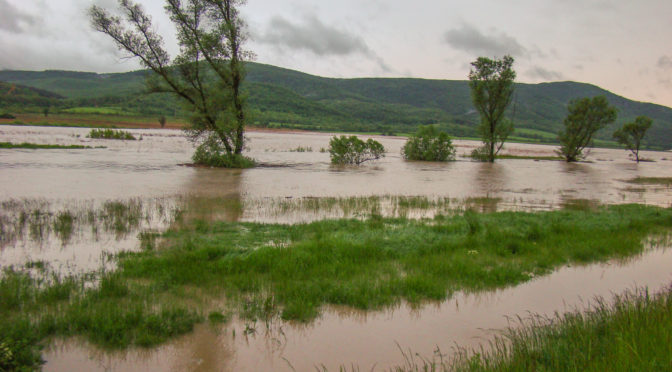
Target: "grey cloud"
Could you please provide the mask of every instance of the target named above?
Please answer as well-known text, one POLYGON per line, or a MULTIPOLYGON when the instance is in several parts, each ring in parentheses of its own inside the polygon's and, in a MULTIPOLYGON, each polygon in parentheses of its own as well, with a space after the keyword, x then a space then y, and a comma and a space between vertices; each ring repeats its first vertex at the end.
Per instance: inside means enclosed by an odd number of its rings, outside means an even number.
POLYGON ((471 25, 465 24, 460 28, 447 31, 444 35, 443 40, 455 49, 465 51, 476 55, 497 56, 502 56, 508 54, 515 56, 525 56, 529 52, 516 39, 504 33, 486 35, 471 25))
POLYGON ((265 32, 254 37, 256 41, 267 44, 271 44, 281 49, 286 48, 293 50, 304 50, 319 56, 346 56, 354 54, 361 54, 376 62, 384 72, 389 72, 390 68, 376 53, 371 50, 361 37, 325 24, 315 16, 306 16, 301 24, 292 23, 279 15, 271 19, 265 32))
POLYGON ((355 53, 359 53, 367 55, 371 53, 370 49, 360 37, 324 24, 317 17, 313 16, 305 17, 303 24, 294 24, 284 18, 277 16, 272 18, 265 33, 256 38, 260 42, 269 44, 273 44, 279 47, 286 47, 296 50, 306 50, 320 56, 331 55, 347 55, 355 53))
POLYGON ((0 29, 14 33, 19 33, 23 32, 26 25, 31 25, 35 23, 35 18, 32 16, 24 13, 17 9, 6 0, 0 0, 0 29))
POLYGON ((555 71, 548 70, 542 67, 538 66, 534 66, 532 69, 527 70, 525 74, 529 77, 537 79, 541 79, 546 81, 557 80, 562 80, 564 76, 560 73, 555 71))
POLYGON ((664 79, 662 79, 658 80, 658 83, 662 86, 667 89, 672 89, 672 79, 666 78, 664 79))
POLYGON ((672 69, 672 58, 666 55, 662 56, 661 56, 658 61, 657 66, 662 69, 672 69))

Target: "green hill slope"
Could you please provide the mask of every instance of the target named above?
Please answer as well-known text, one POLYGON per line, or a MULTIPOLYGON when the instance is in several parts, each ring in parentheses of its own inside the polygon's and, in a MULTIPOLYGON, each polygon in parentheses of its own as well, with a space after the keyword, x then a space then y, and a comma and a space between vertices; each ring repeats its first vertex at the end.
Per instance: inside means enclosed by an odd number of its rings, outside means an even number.
MULTIPOLYGON (((409 133, 422 124, 437 124, 455 136, 476 136, 475 128, 478 117, 472 106, 467 81, 385 78, 339 79, 319 77, 292 70, 256 63, 249 63, 246 83, 253 120, 256 125, 318 130, 335 130, 409 133)), ((516 137, 543 142, 553 141, 557 132, 561 129, 568 102, 576 98, 604 95, 619 111, 618 122, 598 133, 598 138, 609 140, 615 128, 640 115, 647 115, 655 121, 647 138, 649 147, 672 148, 672 109, 658 105, 631 101, 593 85, 573 82, 558 82, 537 84, 517 84, 515 102, 516 137)), ((146 71, 112 74, 103 74, 63 71, 0 71, 0 80, 52 92, 67 98, 48 102, 39 101, 27 106, 51 105, 64 108, 82 106, 118 107, 126 111, 147 115, 161 114, 174 115, 184 114, 178 101, 167 95, 146 95, 142 93, 146 71)))

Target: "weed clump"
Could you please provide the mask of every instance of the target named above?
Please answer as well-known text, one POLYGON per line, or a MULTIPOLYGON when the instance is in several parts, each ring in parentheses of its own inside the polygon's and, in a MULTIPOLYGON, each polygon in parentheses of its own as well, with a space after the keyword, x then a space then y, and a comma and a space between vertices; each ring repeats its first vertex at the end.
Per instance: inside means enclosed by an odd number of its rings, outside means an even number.
POLYGON ((124 140, 136 140, 136 137, 129 132, 121 130, 114 130, 109 128, 107 129, 92 129, 87 136, 87 138, 98 139, 103 139, 124 140))

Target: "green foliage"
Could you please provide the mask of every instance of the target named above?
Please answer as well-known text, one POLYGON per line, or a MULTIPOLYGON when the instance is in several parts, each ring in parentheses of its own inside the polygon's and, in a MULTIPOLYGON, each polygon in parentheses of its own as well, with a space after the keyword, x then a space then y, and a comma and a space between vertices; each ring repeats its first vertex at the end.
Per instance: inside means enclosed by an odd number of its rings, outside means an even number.
POLYGON ((0 113, 0 119, 16 119, 16 116, 13 115, 9 113, 0 113))
POLYGON ((624 145, 628 151, 629 149, 635 157, 637 163, 640 161, 639 154, 640 147, 641 147, 643 138, 654 122, 651 119, 645 116, 639 116, 632 122, 624 124, 623 127, 614 132, 613 136, 619 143, 624 145))
POLYGON ((122 108, 116 107, 89 107, 86 106, 82 107, 76 107, 60 110, 65 113, 82 114, 87 114, 110 115, 133 115, 136 113, 126 111, 122 108))
POLYGON ((217 136, 211 136, 198 146, 197 147, 192 158, 195 164, 213 167, 230 168, 250 168, 255 166, 254 160, 244 156, 241 154, 235 154, 225 151, 217 136))
POLYGON ((332 164, 350 164, 359 165, 367 161, 376 160, 385 156, 385 150, 382 144, 372 139, 368 139, 365 143, 356 136, 336 136, 331 138, 328 149, 332 164))
POLYGON ((28 320, 24 319, 10 323, 6 318, 0 321, 0 371, 28 371, 39 370, 41 366, 44 362, 41 357, 42 346, 39 334, 33 328, 28 320))
POLYGON ((558 154, 564 157, 567 162, 576 162, 584 157, 583 150, 587 147, 592 145, 593 137, 595 133, 609 124, 615 121, 617 116, 617 109, 609 104, 607 100, 604 96, 597 96, 592 98, 584 98, 572 101, 568 107, 568 114, 564 121, 565 128, 558 136, 561 145, 558 154))
POLYGON ((496 155, 501 149, 508 136, 513 132, 513 121, 505 119, 505 113, 512 99, 516 74, 512 67, 515 60, 510 56, 506 56, 501 60, 479 57, 472 65, 469 75, 469 82, 473 104, 480 115, 479 131, 484 144, 481 152, 489 162, 494 162, 496 155))
POLYGON ((551 318, 536 316, 526 320, 520 327, 511 327, 491 344, 492 350, 481 353, 462 351, 454 361, 440 365, 425 363, 425 370, 442 371, 647 371, 669 371, 672 361, 669 345, 672 341, 672 286, 655 296, 645 290, 629 291, 622 295, 615 295, 613 301, 601 299, 595 300, 589 311, 558 314, 551 318))
POLYGON ((244 147, 244 133, 248 114, 242 86, 245 77, 244 61, 253 55, 242 48, 245 38, 244 23, 240 17, 237 7, 241 4, 241 0, 213 0, 209 1, 189 0, 185 1, 168 1, 164 7, 177 31, 177 38, 181 53, 172 60, 163 44, 163 38, 155 32, 149 17, 141 6, 131 1, 119 1, 123 17, 118 17, 95 5, 89 9, 89 16, 94 29, 107 35, 115 42, 118 48, 136 58, 154 73, 147 83, 149 90, 156 93, 169 93, 183 102, 191 115, 189 133, 194 140, 216 136, 223 150, 229 155, 240 155, 244 147))
POLYGON ((161 115, 158 119, 158 121, 160 125, 161 128, 164 128, 166 123, 166 117, 163 115, 161 115))
POLYGON ((445 161, 454 160, 456 151, 453 145, 450 137, 447 133, 439 131, 435 126, 420 126, 415 134, 409 138, 402 149, 402 156, 408 160, 437 161, 445 161))
POLYGON ((98 139, 103 139, 124 140, 136 140, 136 138, 129 132, 121 130, 115 130, 107 128, 108 129, 93 129, 87 134, 87 138, 98 139))

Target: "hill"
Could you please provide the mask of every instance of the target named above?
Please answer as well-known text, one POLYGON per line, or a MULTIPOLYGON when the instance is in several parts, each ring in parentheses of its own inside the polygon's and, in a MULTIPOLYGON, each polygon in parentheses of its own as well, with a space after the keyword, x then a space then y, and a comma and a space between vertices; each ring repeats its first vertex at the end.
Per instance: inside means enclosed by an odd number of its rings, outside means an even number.
MULTIPOLYGON (((420 124, 436 124, 456 136, 475 136, 478 117, 472 106, 467 81, 432 80, 404 78, 377 78, 339 79, 319 77, 292 70, 256 63, 249 63, 246 83, 253 120, 258 126, 281 127, 314 130, 344 130, 349 131, 410 133, 420 124)), ((515 110, 516 138, 551 143, 561 128, 569 101, 576 98, 605 95, 610 103, 619 109, 618 122, 598 133, 598 138, 609 140, 615 128, 640 115, 650 116, 655 121, 647 138, 649 148, 672 148, 672 109, 663 106, 629 100, 593 85, 573 82, 516 84, 515 110)), ((171 96, 143 94, 145 71, 114 74, 104 74, 64 71, 0 71, 0 81, 31 87, 63 97, 47 103, 39 100, 27 107, 50 105, 62 109, 81 107, 112 107, 132 114, 153 115, 185 115, 179 103, 171 96)), ((0 108, 19 110, 23 108, 0 101, 0 108)))

